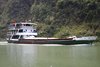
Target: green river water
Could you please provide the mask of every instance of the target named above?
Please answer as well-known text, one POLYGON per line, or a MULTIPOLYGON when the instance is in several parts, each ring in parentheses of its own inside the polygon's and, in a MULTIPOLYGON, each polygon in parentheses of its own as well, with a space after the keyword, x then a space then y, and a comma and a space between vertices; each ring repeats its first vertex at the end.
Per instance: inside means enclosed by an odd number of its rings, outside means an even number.
POLYGON ((78 45, 74 46, 72 45, 70 46, 54 45, 52 43, 51 47, 50 45, 43 45, 27 44, 9 44, 5 42, 0 42, 0 67, 100 67, 100 43, 96 43, 95 45, 82 45, 76 46, 78 45))

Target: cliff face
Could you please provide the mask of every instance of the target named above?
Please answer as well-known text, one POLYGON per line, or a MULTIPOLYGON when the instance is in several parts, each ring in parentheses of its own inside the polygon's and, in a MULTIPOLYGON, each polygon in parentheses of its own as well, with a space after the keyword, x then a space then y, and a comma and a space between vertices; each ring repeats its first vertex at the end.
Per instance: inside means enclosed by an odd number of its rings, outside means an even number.
MULTIPOLYGON (((100 19, 100 1, 98 0, 66 0, 0 0, 0 31, 3 31, 5 34, 6 27, 7 24, 12 20, 20 21, 25 20, 32 20, 32 22, 36 22, 38 24, 39 36, 49 36, 62 37, 70 35, 96 35, 100 36, 100 25, 99 27, 100 19)), ((1 36, 3 37, 5 36, 1 36)))

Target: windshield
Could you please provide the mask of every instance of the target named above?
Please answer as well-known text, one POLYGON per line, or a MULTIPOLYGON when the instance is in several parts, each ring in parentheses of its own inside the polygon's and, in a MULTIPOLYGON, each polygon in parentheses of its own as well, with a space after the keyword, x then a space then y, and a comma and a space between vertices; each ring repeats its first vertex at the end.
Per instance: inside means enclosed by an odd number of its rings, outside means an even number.
POLYGON ((19 35, 16 35, 12 36, 12 39, 18 39, 19 37, 19 35))

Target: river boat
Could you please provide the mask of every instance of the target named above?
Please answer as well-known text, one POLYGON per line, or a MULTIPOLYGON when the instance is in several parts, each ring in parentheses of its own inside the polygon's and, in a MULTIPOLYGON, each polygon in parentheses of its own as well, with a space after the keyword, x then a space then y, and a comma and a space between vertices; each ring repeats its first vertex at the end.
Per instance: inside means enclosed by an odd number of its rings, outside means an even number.
POLYGON ((80 44, 90 44, 95 41, 97 37, 95 36, 81 37, 71 36, 73 37, 59 38, 55 38, 41 37, 37 37, 38 35, 36 28, 36 26, 37 24, 26 21, 22 22, 16 23, 18 22, 14 23, 13 23, 8 26, 8 30, 9 32, 7 34, 7 39, 8 43, 12 43, 27 44, 63 44, 67 45, 80 44))

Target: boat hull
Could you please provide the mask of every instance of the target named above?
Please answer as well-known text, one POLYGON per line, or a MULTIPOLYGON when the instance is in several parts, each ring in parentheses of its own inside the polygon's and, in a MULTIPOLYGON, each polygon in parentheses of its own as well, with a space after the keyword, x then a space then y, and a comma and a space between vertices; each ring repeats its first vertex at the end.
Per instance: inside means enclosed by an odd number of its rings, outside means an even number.
POLYGON ((91 44, 95 41, 93 40, 77 40, 63 39, 21 39, 18 41, 8 40, 9 43, 13 43, 26 44, 61 44, 68 45, 81 44, 91 44))

